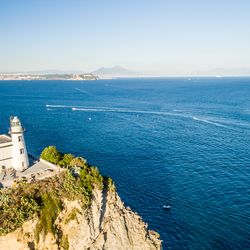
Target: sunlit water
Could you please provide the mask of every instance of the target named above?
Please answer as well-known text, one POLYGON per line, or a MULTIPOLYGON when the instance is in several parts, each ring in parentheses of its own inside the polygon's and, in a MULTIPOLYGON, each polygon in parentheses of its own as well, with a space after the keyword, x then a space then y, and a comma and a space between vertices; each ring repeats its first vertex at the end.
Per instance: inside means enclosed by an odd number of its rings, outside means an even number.
POLYGON ((115 181, 120 195, 127 205, 139 213, 148 224, 150 229, 158 230, 164 243, 164 249, 250 249, 250 243, 250 78, 194 78, 190 80, 184 78, 134 79, 87 81, 20 81, 0 82, 0 133, 7 133, 9 115, 18 115, 27 129, 26 140, 29 152, 37 156, 46 145, 56 145, 62 151, 84 156, 90 163, 98 166, 103 174, 111 176, 115 181), (163 209, 162 205, 170 205, 172 209, 163 209))

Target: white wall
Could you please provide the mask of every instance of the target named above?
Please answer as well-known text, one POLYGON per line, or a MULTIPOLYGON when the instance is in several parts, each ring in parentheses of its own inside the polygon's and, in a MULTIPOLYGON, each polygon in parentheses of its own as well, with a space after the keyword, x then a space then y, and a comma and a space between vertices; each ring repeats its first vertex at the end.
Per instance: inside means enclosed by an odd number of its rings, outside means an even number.
POLYGON ((12 167, 12 143, 1 143, 0 146, 0 167, 2 166, 6 166, 4 167, 8 168, 12 167))
POLYGON ((17 169, 15 170, 22 171, 29 167, 29 162, 26 147, 23 133, 11 133, 13 145, 12 149, 13 163, 13 168, 17 169), (21 136, 21 140, 20 142, 18 138, 21 136), (20 150, 23 150, 23 153, 20 152, 20 150))

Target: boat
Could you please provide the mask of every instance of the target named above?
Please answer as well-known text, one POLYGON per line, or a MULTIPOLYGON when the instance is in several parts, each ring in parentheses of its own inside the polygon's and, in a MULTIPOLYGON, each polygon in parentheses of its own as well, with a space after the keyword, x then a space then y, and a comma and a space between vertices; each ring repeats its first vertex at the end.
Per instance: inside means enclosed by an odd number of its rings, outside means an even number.
POLYGON ((163 208, 166 209, 170 209, 172 207, 169 205, 163 205, 163 208))

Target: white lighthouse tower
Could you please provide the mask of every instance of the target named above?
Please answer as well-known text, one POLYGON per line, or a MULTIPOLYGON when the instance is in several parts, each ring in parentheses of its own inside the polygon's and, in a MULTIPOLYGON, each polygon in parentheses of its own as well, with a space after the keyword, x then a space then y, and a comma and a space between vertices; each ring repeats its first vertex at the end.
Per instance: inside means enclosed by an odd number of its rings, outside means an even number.
POLYGON ((12 140, 13 145, 12 148, 12 167, 18 171, 22 171, 28 168, 29 167, 29 163, 27 151, 24 138, 24 130, 19 119, 15 116, 10 118, 10 132, 12 140))

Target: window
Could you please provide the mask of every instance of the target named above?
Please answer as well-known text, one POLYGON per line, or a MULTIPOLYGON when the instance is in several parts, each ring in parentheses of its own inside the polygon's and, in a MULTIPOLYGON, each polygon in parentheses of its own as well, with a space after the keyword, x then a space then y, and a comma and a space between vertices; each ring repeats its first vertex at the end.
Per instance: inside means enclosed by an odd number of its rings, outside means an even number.
POLYGON ((20 154, 24 154, 24 149, 20 149, 20 154))
POLYGON ((21 142, 22 140, 22 136, 18 136, 18 141, 21 142))
POLYGON ((24 167, 24 162, 22 162, 22 167, 24 167))
POLYGON ((12 126, 16 127, 14 126, 20 126, 20 123, 18 122, 12 122, 12 126))

